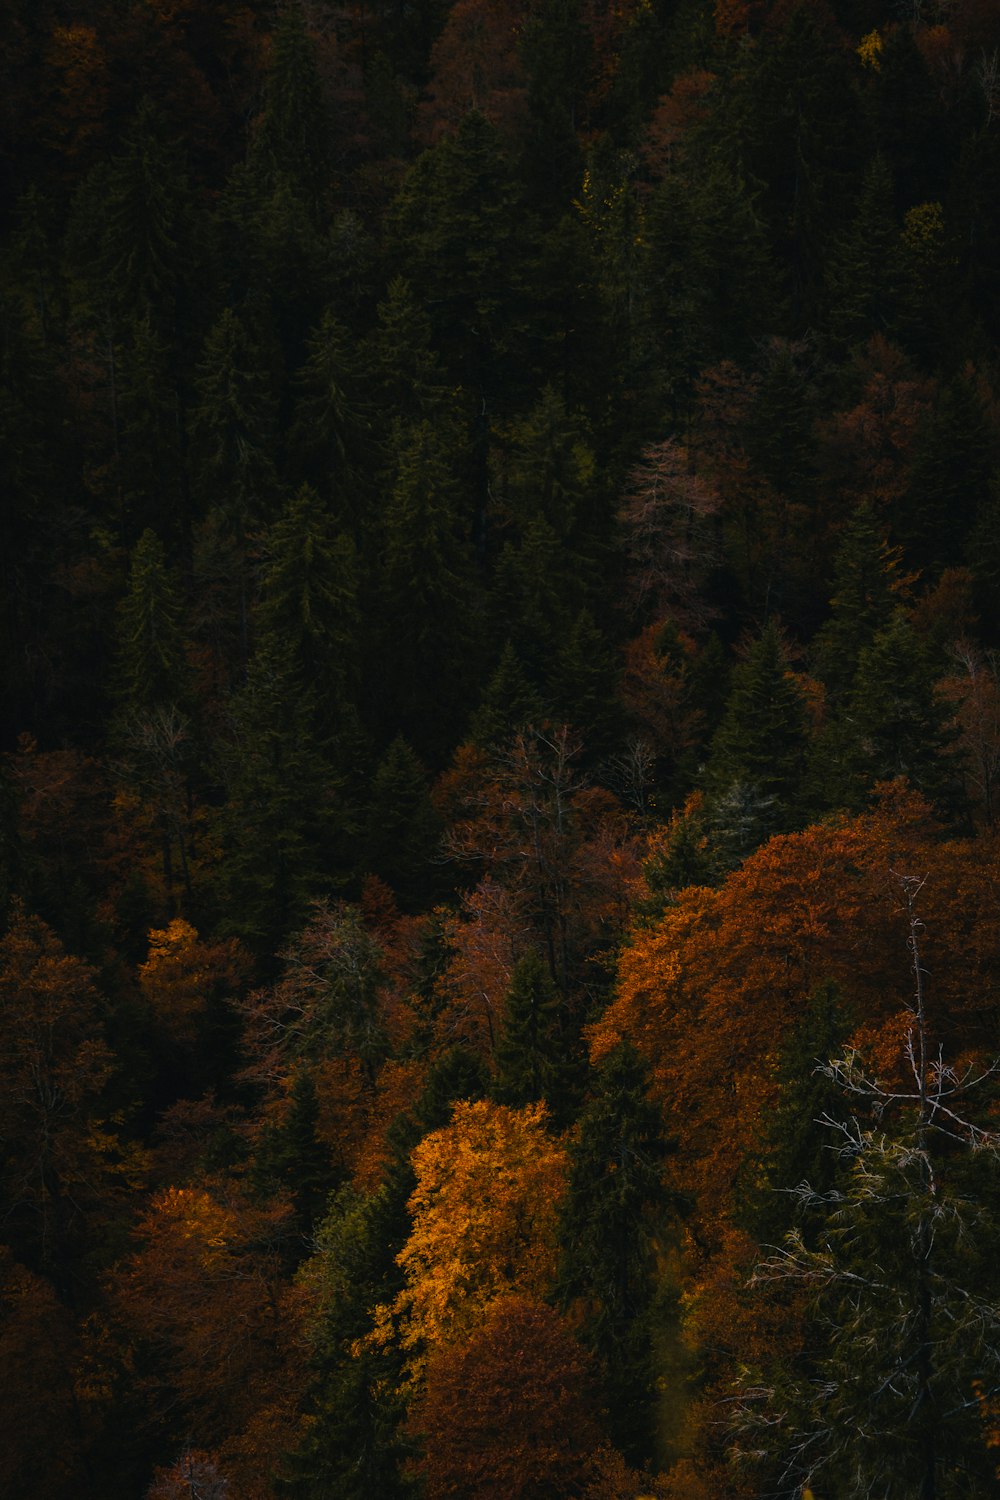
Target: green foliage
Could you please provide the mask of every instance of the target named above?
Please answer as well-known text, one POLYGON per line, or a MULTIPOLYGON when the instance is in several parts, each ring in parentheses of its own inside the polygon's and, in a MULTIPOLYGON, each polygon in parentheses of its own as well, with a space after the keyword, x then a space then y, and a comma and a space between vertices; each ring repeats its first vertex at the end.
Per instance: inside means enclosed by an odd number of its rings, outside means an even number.
POLYGON ((884 529, 871 505, 863 502, 846 525, 833 563, 834 583, 830 616, 817 633, 811 651, 813 667, 826 686, 831 702, 841 700, 852 684, 863 649, 870 646, 876 634, 889 623, 895 603, 899 600, 903 582, 899 572, 900 553, 887 542, 884 529))
POLYGON ((441 872, 438 863, 442 828, 441 821, 430 799, 426 772, 411 747, 400 737, 391 744, 375 771, 367 815, 365 868, 386 881, 397 897, 403 909, 409 911, 424 909, 431 905, 441 885, 441 872))
POLYGON ((752 790, 758 798, 774 799, 773 813, 765 814, 763 826, 773 832, 792 819, 800 791, 807 741, 804 697, 789 670, 782 639, 776 624, 772 620, 735 669, 724 715, 712 740, 705 775, 706 786, 717 799, 736 785, 752 790))
POLYGON ((118 630, 117 694, 124 709, 132 713, 183 703, 187 696, 187 670, 185 658, 184 605, 180 589, 167 564, 164 547, 153 531, 146 529, 132 553, 127 592, 119 607, 118 630))
POLYGON ((654 1288, 654 1247, 658 1213, 665 1203, 660 1172, 664 1150, 659 1111, 646 1095, 647 1071, 631 1044, 623 1043, 607 1058, 594 1079, 592 1095, 580 1114, 578 1138, 570 1147, 570 1179, 560 1219, 560 1294, 565 1307, 578 1300, 585 1309, 583 1335, 603 1366, 611 1432, 616 1443, 631 1461, 642 1463, 650 1457, 653 1377, 649 1318, 654 1288))
POLYGON ((562 1032, 560 998, 543 959, 535 949, 530 949, 515 965, 505 1000, 504 1016, 496 1053, 496 1071, 492 1091, 495 1101, 518 1108, 545 1100, 558 1118, 565 1067, 565 1043, 562 1032))

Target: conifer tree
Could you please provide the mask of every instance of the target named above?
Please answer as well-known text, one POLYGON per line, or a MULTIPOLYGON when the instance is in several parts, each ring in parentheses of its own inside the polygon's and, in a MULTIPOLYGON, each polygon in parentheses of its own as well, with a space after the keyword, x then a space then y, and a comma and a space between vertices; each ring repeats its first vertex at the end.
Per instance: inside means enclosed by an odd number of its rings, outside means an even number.
POLYGON ((457 720, 476 643, 473 571, 468 525, 460 504, 461 491, 445 445, 445 436, 425 421, 396 434, 398 458, 395 483, 384 513, 383 566, 379 589, 384 626, 382 679, 391 711, 417 745, 441 749, 457 720))
POLYGON ((980 397, 969 380, 960 375, 942 386, 932 412, 923 424, 916 446, 910 484, 894 528, 908 555, 925 572, 935 577, 943 568, 961 563, 965 559, 968 539, 978 514, 988 506, 995 466, 996 445, 980 397))
POLYGON ((645 1463, 652 1453, 653 1374, 649 1316, 652 1303, 656 1215, 665 1203, 660 1173, 664 1147, 658 1111, 646 1095, 646 1068, 631 1045, 623 1042, 604 1062, 594 1082, 593 1095, 580 1114, 578 1138, 571 1147, 570 1178, 560 1220, 560 1292, 565 1306, 579 1299, 585 1308, 584 1341, 595 1351, 603 1369, 611 1433, 616 1444, 631 1462, 645 1463))
MULTIPOLYGON (((902 610, 897 609, 885 627, 861 653, 858 669, 839 726, 843 805, 860 810, 875 783, 903 776, 948 818, 960 817, 965 807, 960 780, 949 752, 958 736, 947 704, 937 695, 928 652, 902 610)), ((836 786, 836 770, 831 767, 831 782, 836 786)))
POLYGON ((127 592, 119 608, 118 631, 117 693, 125 712, 139 713, 170 705, 181 705, 187 697, 187 673, 183 630, 184 604, 178 584, 169 568, 163 546, 153 530, 147 529, 135 546, 132 556, 127 592))
POLYGON ((198 399, 191 418, 199 487, 204 498, 226 521, 234 536, 242 540, 251 526, 262 519, 275 490, 274 450, 276 405, 266 363, 241 318, 230 308, 225 309, 206 339, 197 381, 198 399))
POLYGON ((790 674, 779 629, 772 619, 734 672, 724 715, 711 743, 705 774, 705 784, 716 798, 740 784, 763 798, 775 798, 774 821, 770 832, 787 825, 793 817, 802 779, 807 738, 804 696, 790 674))
POLYGON ((330 123, 312 40, 307 32, 301 6, 293 0, 287 0, 280 11, 273 37, 263 116, 259 124, 258 149, 264 152, 276 171, 291 183, 315 220, 326 200, 330 183, 330 123))
POLYGON ((273 953, 291 930, 304 922, 308 904, 344 875, 343 818, 335 776, 315 734, 312 696, 295 676, 288 656, 275 639, 264 640, 249 665, 246 684, 230 701, 228 736, 220 751, 221 769, 228 797, 219 817, 224 857, 217 877, 229 928, 261 952, 273 953))
POLYGON ((841 1095, 824 1070, 831 1059, 842 1055, 848 1026, 846 1006, 837 987, 828 982, 816 988, 784 1045, 776 1068, 777 1102, 762 1123, 760 1148, 745 1165, 736 1191, 740 1216, 762 1243, 777 1243, 796 1222, 806 1232, 810 1227, 795 1191, 806 1181, 820 1196, 832 1190, 837 1173, 837 1156, 830 1148, 830 1131, 823 1121, 840 1105, 841 1095))
POLYGON ((830 602, 832 613, 814 637, 811 654, 814 669, 826 686, 831 702, 841 700, 852 684, 862 651, 888 622, 905 583, 900 571, 900 551, 887 542, 885 531, 869 502, 862 502, 846 525, 833 563, 834 589, 830 602))
POLYGON ((282 643, 302 683, 314 693, 328 723, 332 720, 338 707, 357 690, 359 674, 359 584, 356 548, 350 536, 337 530, 329 510, 310 486, 302 485, 267 534, 260 601, 255 619, 259 629, 282 643))
POLYGON ((279 1124, 266 1129, 254 1163, 254 1174, 260 1181, 272 1184, 290 1194, 298 1230, 304 1238, 310 1236, 323 1215, 329 1195, 338 1184, 338 1174, 331 1161, 330 1152, 318 1136, 319 1104, 312 1070, 306 1065, 296 1069, 286 1116, 279 1124))
POLYGON ((292 434, 293 447, 325 490, 330 491, 339 510, 357 524, 362 508, 358 491, 364 488, 366 462, 370 468, 372 449, 366 405, 362 392, 362 376, 352 338, 332 308, 328 308, 306 342, 307 357, 294 382, 300 391, 292 434))
POLYGON ((366 868, 389 883, 404 910, 410 911, 430 907, 441 882, 440 868, 436 866, 442 830, 441 821, 430 799, 426 772, 412 749, 403 738, 399 737, 388 748, 373 777, 367 819, 366 868))
POLYGON ((544 1100, 558 1117, 559 1112, 565 1044, 560 1023, 560 999, 544 961, 535 949, 530 949, 514 966, 505 1000, 504 1020, 498 1043, 492 1094, 497 1102, 517 1107, 544 1100))
POLYGON ((495 671, 487 684, 478 707, 470 720, 469 734, 473 743, 483 749, 495 748, 509 743, 517 733, 540 723, 544 715, 542 701, 523 669, 513 643, 508 640, 505 644, 495 671))
POLYGON ((899 236, 894 209, 892 176, 885 158, 877 153, 867 168, 858 197, 852 224, 834 245, 827 274, 831 332, 838 344, 849 348, 891 325, 893 313, 894 271, 899 236))

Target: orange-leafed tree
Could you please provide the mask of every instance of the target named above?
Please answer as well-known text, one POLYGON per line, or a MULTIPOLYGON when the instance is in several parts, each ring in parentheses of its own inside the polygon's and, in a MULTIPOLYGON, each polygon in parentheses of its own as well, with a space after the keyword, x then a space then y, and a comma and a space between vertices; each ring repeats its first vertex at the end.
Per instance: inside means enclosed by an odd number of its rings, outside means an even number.
POLYGON ((213 1188, 169 1188, 155 1195, 137 1228, 138 1247, 116 1271, 110 1290, 123 1324, 135 1347, 148 1396, 163 1417, 180 1405, 190 1439, 205 1446, 241 1452, 240 1436, 253 1425, 268 1431, 270 1412, 283 1430, 274 1440, 271 1453, 263 1442, 256 1461, 263 1471, 290 1437, 286 1421, 289 1396, 298 1389, 301 1377, 295 1352, 297 1302, 284 1283, 282 1253, 290 1212, 285 1204, 255 1207, 231 1187, 213 1184, 213 1188))
POLYGON ((601 1432, 591 1361, 552 1309, 522 1297, 509 1297, 495 1303, 479 1328, 455 1347, 437 1350, 429 1359, 425 1388, 411 1414, 411 1425, 423 1440, 424 1454, 416 1467, 423 1479, 428 1500, 454 1500, 473 1495, 484 1500, 529 1500, 542 1494, 555 1500, 580 1496, 594 1473, 601 1432))
POLYGON ((157 1027, 170 1042, 188 1049, 198 1041, 213 1004, 225 995, 236 992, 247 974, 248 962, 235 939, 213 944, 203 941, 194 926, 176 917, 166 928, 150 930, 148 957, 139 970, 140 988, 153 1014, 157 1027))
POLYGON ((411 1154, 417 1184, 408 1203, 413 1229, 398 1257, 406 1284, 392 1305, 378 1309, 376 1339, 387 1339, 395 1320, 413 1378, 419 1377, 426 1352, 459 1341, 475 1327, 487 1309, 503 1297, 517 1293, 539 1298, 551 1290, 556 1271, 557 1207, 565 1186, 567 1163, 565 1150, 547 1133, 544 1105, 530 1105, 518 1110, 484 1101, 456 1103, 451 1124, 426 1136, 411 1154))
POLYGON ((603 1056, 625 1035, 650 1059, 656 1092, 679 1148, 671 1163, 677 1185, 698 1195, 706 1226, 724 1211, 737 1171, 774 1096, 776 1052, 816 985, 827 978, 837 983, 859 1020, 856 1039, 889 1066, 900 1045, 899 1015, 905 1002, 905 934, 893 869, 929 875, 923 907, 933 939, 927 955, 938 977, 938 1025, 943 1039, 969 1047, 984 1047, 1000 1006, 995 973, 1000 895, 1000 852, 994 840, 943 842, 925 803, 900 784, 891 784, 871 813, 772 839, 716 890, 694 888, 677 894, 657 923, 637 929, 620 959, 618 995, 591 1033, 595 1056, 603 1056))

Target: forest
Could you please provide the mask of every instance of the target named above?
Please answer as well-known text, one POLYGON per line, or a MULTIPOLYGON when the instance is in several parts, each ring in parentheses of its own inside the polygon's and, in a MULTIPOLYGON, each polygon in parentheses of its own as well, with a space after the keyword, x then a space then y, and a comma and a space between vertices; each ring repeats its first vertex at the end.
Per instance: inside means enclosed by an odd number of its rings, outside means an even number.
POLYGON ((1000 1493, 1000 275, 1000 6, 981 0, 0 0, 0 1493, 16 1500, 982 1500, 1000 1493))

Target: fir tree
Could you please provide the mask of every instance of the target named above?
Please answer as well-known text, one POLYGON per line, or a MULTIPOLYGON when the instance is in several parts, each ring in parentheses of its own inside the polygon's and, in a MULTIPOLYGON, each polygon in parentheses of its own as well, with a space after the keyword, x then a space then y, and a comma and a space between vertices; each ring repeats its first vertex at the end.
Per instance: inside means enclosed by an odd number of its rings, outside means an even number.
MULTIPOLYGON (((901 609, 896 610, 887 626, 877 634, 870 646, 862 650, 852 689, 836 729, 839 734, 843 805, 860 809, 875 783, 903 776, 948 818, 960 817, 964 806, 960 780, 949 752, 957 737, 948 706, 936 693, 928 652, 901 609)), ((831 769, 831 783, 836 786, 836 769, 831 769)))
POLYGON ((260 630, 282 642, 302 683, 308 687, 325 710, 324 719, 330 723, 344 699, 356 692, 359 675, 359 645, 360 629, 358 564, 355 545, 350 536, 336 530, 331 515, 311 486, 303 485, 267 534, 260 603, 255 617, 260 630))

